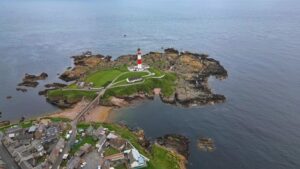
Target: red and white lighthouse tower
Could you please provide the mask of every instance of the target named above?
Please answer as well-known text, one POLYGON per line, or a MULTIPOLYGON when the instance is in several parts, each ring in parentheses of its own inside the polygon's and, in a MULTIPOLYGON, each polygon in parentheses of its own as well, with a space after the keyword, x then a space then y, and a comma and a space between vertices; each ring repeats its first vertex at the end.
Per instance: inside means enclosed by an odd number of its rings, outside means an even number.
POLYGON ((139 47, 137 50, 137 67, 138 69, 142 69, 142 59, 141 54, 142 56, 141 50, 139 47))

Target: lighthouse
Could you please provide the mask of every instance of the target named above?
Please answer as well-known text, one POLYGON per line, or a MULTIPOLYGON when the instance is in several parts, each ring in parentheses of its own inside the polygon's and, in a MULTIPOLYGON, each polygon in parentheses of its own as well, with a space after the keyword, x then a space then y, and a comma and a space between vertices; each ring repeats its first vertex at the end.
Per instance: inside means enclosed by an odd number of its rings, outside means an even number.
POLYGON ((132 72, 137 71, 148 71, 146 70, 150 68, 148 65, 144 64, 142 64, 142 53, 140 48, 138 48, 136 53, 137 57, 137 62, 136 60, 137 65, 130 66, 129 65, 128 70, 132 72))
POLYGON ((142 68, 142 60, 141 53, 142 55, 141 50, 139 47, 137 50, 137 68, 141 70, 142 68))

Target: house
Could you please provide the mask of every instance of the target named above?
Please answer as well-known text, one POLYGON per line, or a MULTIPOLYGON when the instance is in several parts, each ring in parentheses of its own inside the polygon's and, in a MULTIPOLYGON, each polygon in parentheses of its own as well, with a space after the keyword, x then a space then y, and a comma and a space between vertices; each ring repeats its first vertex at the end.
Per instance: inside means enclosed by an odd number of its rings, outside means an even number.
POLYGON ((91 136, 92 134, 93 136, 94 129, 91 125, 86 129, 86 134, 91 136))
POLYGON ((97 144, 96 145, 97 149, 98 147, 98 152, 101 152, 105 143, 106 143, 106 135, 101 135, 97 138, 99 138, 99 140, 97 144))
POLYGON ((118 136, 111 132, 107 135, 107 139, 113 139, 118 138, 118 136))
POLYGON ((128 155, 129 163, 130 161, 129 167, 132 169, 136 169, 143 168, 147 166, 147 161, 148 161, 150 160, 138 152, 139 151, 134 148, 133 149, 125 151, 123 152, 126 153, 128 155))
POLYGON ((110 160, 108 161, 115 162, 116 161, 125 159, 125 157, 124 153, 117 153, 119 154, 115 154, 105 157, 105 160, 110 160))
POLYGON ((114 139, 110 139, 109 141, 109 145, 114 148, 120 151, 121 151, 125 148, 127 143, 124 139, 120 138, 116 138, 114 139))
POLYGON ((47 127, 49 128, 45 129, 45 132, 41 134, 44 136, 41 138, 42 139, 42 143, 49 143, 56 139, 57 139, 59 132, 59 131, 58 127, 54 126, 50 126, 52 127, 47 127))
POLYGON ((31 126, 28 130, 28 133, 33 133, 37 130, 37 126, 35 125, 31 126))
POLYGON ((92 148, 91 144, 85 143, 84 145, 80 147, 80 150, 84 151, 86 153, 90 152, 92 149, 92 148))
POLYGON ((15 126, 13 127, 12 127, 6 130, 6 134, 11 138, 14 138, 18 136, 24 132, 23 128, 22 128, 19 126, 15 126))
POLYGON ((93 135, 98 138, 100 135, 105 135, 105 129, 104 128, 100 126, 97 130, 94 130, 93 135))
POLYGON ((57 157, 59 156, 60 150, 64 148, 65 142, 66 141, 62 138, 61 137, 55 146, 52 150, 49 157, 49 160, 53 165, 54 163, 55 162, 57 157))
POLYGON ((130 163, 131 168, 136 169, 136 168, 140 168, 147 167, 147 161, 149 161, 149 159, 142 155, 135 149, 134 149, 130 152, 129 157, 131 164, 130 163))
POLYGON ((42 138, 43 135, 45 130, 46 130, 46 125, 42 124, 40 124, 37 128, 34 134, 34 136, 37 140, 38 139, 42 138))
POLYGON ((80 147, 79 151, 75 153, 75 156, 80 157, 81 157, 85 154, 89 153, 92 149, 92 148, 91 144, 85 143, 84 145, 80 147))

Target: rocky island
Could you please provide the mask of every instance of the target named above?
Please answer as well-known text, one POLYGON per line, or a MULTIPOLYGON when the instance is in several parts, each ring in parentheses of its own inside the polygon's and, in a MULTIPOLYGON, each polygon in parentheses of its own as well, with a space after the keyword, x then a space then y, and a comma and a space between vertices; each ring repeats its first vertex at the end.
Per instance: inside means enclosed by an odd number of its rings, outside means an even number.
POLYGON ((98 92, 101 88, 105 88, 110 84, 109 88, 102 97, 100 101, 100 105, 115 106, 126 105, 132 101, 138 99, 149 98, 153 98, 154 94, 154 89, 158 89, 162 101, 171 104, 186 106, 192 106, 222 102, 226 99, 224 95, 214 94, 208 86, 208 78, 211 76, 222 79, 227 77, 227 72, 223 66, 216 60, 205 54, 201 54, 189 52, 180 52, 172 48, 163 50, 165 52, 150 52, 142 56, 143 64, 147 65, 147 69, 140 71, 129 71, 130 67, 136 65, 137 55, 123 55, 114 60, 111 59, 111 56, 106 56, 99 54, 92 54, 92 52, 86 52, 80 55, 71 57, 74 59, 74 67, 67 70, 59 77, 67 82, 74 81, 69 86, 57 86, 52 90, 47 89, 46 95, 47 101, 60 107, 69 107, 83 99, 92 99, 96 97, 98 92), (130 82, 133 78, 135 82, 130 82))
MULTIPOLYGON (((26 72, 24 79, 23 77, 23 82, 19 83, 18 86, 32 87, 36 87, 39 83, 38 80, 45 80, 48 76, 48 74, 44 72, 39 75, 35 75, 27 74, 26 72)), ((24 91, 27 89, 18 88, 16 90, 20 91, 24 91)))

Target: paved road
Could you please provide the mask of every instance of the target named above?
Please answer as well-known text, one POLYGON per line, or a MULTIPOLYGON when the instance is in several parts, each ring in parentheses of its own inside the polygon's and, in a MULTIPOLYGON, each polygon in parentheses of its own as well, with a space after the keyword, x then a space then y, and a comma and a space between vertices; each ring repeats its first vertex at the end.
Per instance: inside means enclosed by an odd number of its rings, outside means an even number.
MULTIPOLYGON (((12 158, 7 150, 4 146, 0 140, 0 156, 2 157, 3 162, 7 163, 6 164, 7 169, 20 169, 20 168, 16 163, 13 158, 12 158)), ((0 132, 0 139, 1 141, 2 139, 2 135, 0 132)))

